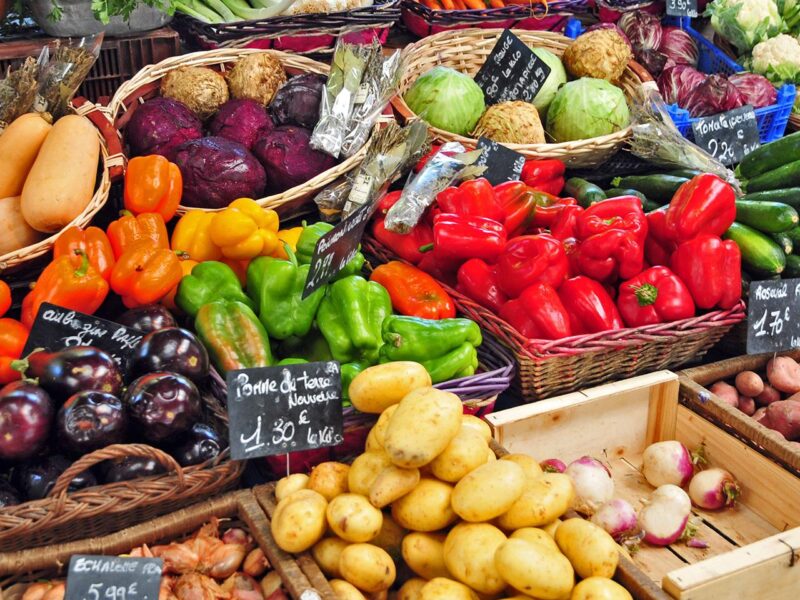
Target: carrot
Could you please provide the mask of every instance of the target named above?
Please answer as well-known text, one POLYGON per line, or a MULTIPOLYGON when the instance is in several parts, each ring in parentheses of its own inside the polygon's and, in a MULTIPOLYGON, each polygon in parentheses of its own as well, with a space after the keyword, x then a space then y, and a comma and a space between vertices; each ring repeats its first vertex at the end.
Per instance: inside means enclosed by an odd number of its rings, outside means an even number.
POLYGON ((456 8, 454 4, 453 0, 441 0, 442 7, 446 10, 455 10, 456 8))
POLYGON ((471 9, 480 10, 484 10, 486 7, 485 3, 481 0, 464 0, 464 4, 465 4, 467 8, 471 9))
POLYGON ((433 10, 437 10, 441 9, 441 7, 437 1, 435 0, 422 0, 422 3, 427 7, 433 10))
POLYGON ((502 0, 489 0, 489 3, 490 7, 495 8, 501 8, 505 7, 505 2, 502 0))

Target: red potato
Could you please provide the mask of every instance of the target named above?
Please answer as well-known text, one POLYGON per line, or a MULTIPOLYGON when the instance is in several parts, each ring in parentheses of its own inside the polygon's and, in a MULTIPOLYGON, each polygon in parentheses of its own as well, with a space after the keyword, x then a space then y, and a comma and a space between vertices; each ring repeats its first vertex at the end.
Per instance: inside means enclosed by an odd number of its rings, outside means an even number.
POLYGON ((738 407, 741 411, 750 416, 754 414, 756 410, 755 400, 751 397, 739 395, 738 402, 738 407))
POLYGON ((769 427, 782 434, 787 440, 794 441, 800 439, 800 402, 788 400, 771 403, 766 410, 766 419, 769 427))
POLYGON ((738 408, 738 403, 739 393, 735 387, 723 381, 718 381, 709 388, 710 391, 717 396, 724 402, 735 408, 738 408))
POLYGON ((780 356, 770 360, 767 365, 767 377, 771 385, 778 390, 782 392, 792 394, 800 392, 800 365, 793 359, 787 356, 780 356))
POLYGON ((762 393, 764 389, 764 383, 761 377, 756 373, 752 371, 743 371, 736 376, 735 381, 735 386, 741 395, 752 398, 762 393))
POLYGON ((781 393, 770 384, 765 384, 762 392, 755 397, 756 402, 760 407, 765 407, 774 402, 781 400, 781 393))
POLYGON ((766 422, 766 407, 758 408, 752 416, 753 419, 764 426, 768 426, 766 422))

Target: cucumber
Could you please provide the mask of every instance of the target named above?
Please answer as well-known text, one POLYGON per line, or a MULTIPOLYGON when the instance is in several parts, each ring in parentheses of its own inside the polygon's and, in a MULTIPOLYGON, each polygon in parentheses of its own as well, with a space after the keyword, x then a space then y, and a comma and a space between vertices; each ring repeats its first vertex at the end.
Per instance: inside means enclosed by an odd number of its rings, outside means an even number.
POLYGON ((738 166, 737 171, 743 178, 752 179, 787 164, 791 159, 800 155, 800 132, 796 132, 756 149, 748 154, 738 166))
POLYGON ((792 243, 800 248, 800 226, 794 228, 782 233, 786 236, 792 241, 792 243))
POLYGON ((774 233, 769 236, 782 248, 782 249, 787 255, 793 252, 794 247, 794 243, 792 239, 788 236, 786 232, 779 233, 774 233))
POLYGON ((681 185, 689 180, 687 177, 679 177, 671 175, 647 175, 645 176, 631 176, 620 178, 615 178, 612 182, 615 187, 624 188, 630 188, 638 190, 645 194, 649 200, 663 204, 669 203, 677 190, 681 185))
POLYGON ((587 208, 591 205, 606 199, 606 195, 600 187, 584 179, 574 177, 566 180, 564 191, 565 195, 575 198, 580 206, 587 208))
POLYGON ((724 235, 726 239, 733 240, 738 245, 741 252, 743 264, 752 272, 767 275, 778 275, 784 270, 786 263, 786 255, 778 244, 766 235, 748 226, 734 222, 724 235))
POLYGON ((740 223, 747 225, 765 233, 778 233, 790 230, 797 225, 800 219, 796 210, 790 206, 782 203, 766 201, 762 202, 756 201, 736 200, 736 220, 740 223))
POLYGON ((788 255, 787 258, 786 268, 782 274, 784 278, 800 278, 800 256, 792 255, 788 255))
POLYGON ((680 177, 684 177, 690 179, 694 177, 703 173, 702 171, 694 169, 685 168, 671 171, 665 174, 680 177))
POLYGON ((800 185, 800 160, 787 163, 770 171, 759 175, 746 181, 746 191, 749 193, 795 187, 800 185))
POLYGON ((748 194, 741 198, 741 200, 759 202, 778 202, 789 205, 796 209, 800 210, 800 187, 787 188, 765 191, 748 194))

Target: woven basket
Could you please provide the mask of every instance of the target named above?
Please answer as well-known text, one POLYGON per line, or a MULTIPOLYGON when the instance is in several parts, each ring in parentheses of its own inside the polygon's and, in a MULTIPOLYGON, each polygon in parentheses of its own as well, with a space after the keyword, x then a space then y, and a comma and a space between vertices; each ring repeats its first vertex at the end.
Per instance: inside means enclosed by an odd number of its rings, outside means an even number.
MULTIPOLYGON (((526 403, 612 380, 625 378, 661 369, 673 369, 700 358, 735 324, 745 318, 743 301, 728 310, 718 310, 680 321, 570 337, 557 340, 539 340, 526 338, 498 316, 442 282, 440 282, 453 298, 459 313, 477 322, 483 330, 485 337, 493 336, 512 351, 517 361, 517 378, 514 385, 515 391, 526 403)), ((380 263, 399 259, 368 233, 363 240, 364 251, 380 263)))
MULTIPOLYGON (((161 78, 169 72, 182 67, 193 66, 201 66, 213 68, 223 73, 238 59, 251 54, 262 52, 270 53, 278 59, 289 74, 310 73, 326 74, 330 71, 328 66, 305 57, 272 50, 232 49, 222 49, 203 52, 198 52, 170 58, 156 64, 144 68, 119 88, 109 104, 108 110, 115 127, 121 133, 138 106, 146 100, 158 96, 161 78)), ((276 210, 284 218, 295 216, 300 212, 305 202, 321 189, 358 166, 365 156, 367 144, 354 155, 303 184, 280 193, 261 198, 257 201, 262 207, 276 210)), ((179 206, 178 213, 182 214, 189 210, 199 210, 194 207, 179 206)))
POLYGON ((792 113, 790 117, 789 116, 788 127, 789 129, 795 131, 800 130, 800 114, 792 113))
POLYGON ((380 0, 371 6, 341 12, 306 14, 272 17, 267 19, 215 24, 206 24, 187 15, 176 14, 172 25, 188 45, 202 49, 239 48, 273 49, 298 54, 331 54, 338 38, 345 35, 349 41, 354 38, 370 40, 376 37, 382 44, 386 42, 390 28, 400 17, 399 0, 380 0))
MULTIPOLYGON (((86 117, 95 125, 97 134, 100 140, 100 171, 95 192, 89 203, 84 209, 67 227, 74 225, 82 227, 88 225, 94 216, 105 204, 108 199, 112 181, 122 175, 124 159, 118 136, 99 106, 80 98, 73 99, 72 107, 75 113, 86 117)), ((50 251, 60 233, 59 231, 37 243, 0 256, 0 274, 19 270, 50 251)))
MULTIPOLYGON (((477 73, 491 52, 503 30, 495 29, 464 29, 440 33, 423 39, 407 47, 403 53, 403 71, 397 95, 391 102, 400 119, 408 120, 418 118, 401 97, 420 76, 435 66, 445 66, 473 76, 477 73)), ((584 140, 553 144, 503 144, 529 158, 559 158, 571 167, 585 167, 599 165, 613 155, 630 136, 631 128, 627 127, 621 131, 605 136, 584 140)), ((572 40, 560 34, 549 32, 534 32, 515 30, 515 34, 526 44, 547 49, 560 56, 572 40)), ((631 60, 622 77, 621 85, 629 97, 635 94, 642 82, 652 81, 651 76, 640 66, 631 60)), ((434 127, 429 127, 433 134, 440 139, 447 141, 457 141, 469 147, 475 147, 477 140, 448 132, 434 127)))
MULTIPOLYGON (((245 463, 230 460, 227 450, 209 463, 183 468, 170 456, 161 450, 142 444, 115 444, 85 455, 76 461, 61 475, 47 498, 5 508, 0 511, 0 551, 22 550, 107 534, 146 521, 233 488, 237 484, 245 463), (67 489, 72 478, 104 460, 122 458, 128 456, 148 457, 157 461, 167 469, 167 473, 119 483, 102 485, 67 493, 67 489)), ((204 395, 204 407, 207 419, 216 426, 224 440, 227 436, 227 412, 217 399, 210 395, 204 395)))

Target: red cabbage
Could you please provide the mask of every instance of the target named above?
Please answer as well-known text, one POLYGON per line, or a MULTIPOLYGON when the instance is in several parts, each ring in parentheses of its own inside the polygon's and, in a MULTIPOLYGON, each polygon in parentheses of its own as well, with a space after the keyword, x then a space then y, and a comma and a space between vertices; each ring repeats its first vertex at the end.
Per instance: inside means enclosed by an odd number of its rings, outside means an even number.
POLYGON ((336 160, 326 153, 312 149, 310 145, 311 131, 295 126, 288 125, 277 127, 257 141, 253 148, 253 152, 266 170, 269 193, 279 193, 303 183, 331 168, 336 164, 336 160))
POLYGON ((183 180, 182 205, 204 208, 223 208, 239 197, 262 198, 266 182, 265 170, 259 162, 242 144, 220 137, 208 137, 202 139, 186 142, 175 150, 171 160, 177 164, 181 172, 183 180))
POLYGON ((664 54, 676 64, 681 65, 689 65, 693 67, 697 66, 699 54, 698 46, 694 40, 686 31, 676 27, 664 27, 663 32, 661 45, 659 47, 659 51, 664 54))
POLYGON ((262 103, 249 99, 231 99, 222 105, 210 124, 209 133, 213 136, 219 136, 240 143, 250 150, 257 139, 267 132, 273 129, 274 125, 262 103))
POLYGON ((202 138, 202 123, 187 106, 176 100, 163 97, 156 97, 137 107, 125 129, 125 136, 133 156, 156 154, 167 156, 177 147, 187 141, 202 138))
POLYGON ((645 50, 656 50, 660 47, 662 39, 662 28, 659 17, 642 11, 630 11, 623 14, 618 21, 617 24, 626 35, 633 47, 638 60, 639 53, 645 50))
POLYGON ((683 65, 669 66, 664 69, 658 80, 659 91, 667 104, 677 104, 683 107, 686 99, 690 92, 704 82, 707 76, 692 67, 683 65))
POLYGON ((724 75, 709 75, 704 82, 690 92, 681 106, 689 111, 691 117, 696 117, 712 115, 743 106, 746 102, 743 96, 736 88, 724 75))
POLYGON ((309 129, 313 129, 319 119, 319 107, 323 90, 327 80, 325 76, 317 74, 304 74, 293 77, 277 91, 269 107, 270 112, 277 125, 295 125, 309 129))
POLYGON ((775 104, 777 97, 777 91, 770 81, 764 76, 757 74, 743 72, 731 75, 728 79, 744 97, 745 103, 757 108, 761 108, 775 104))

